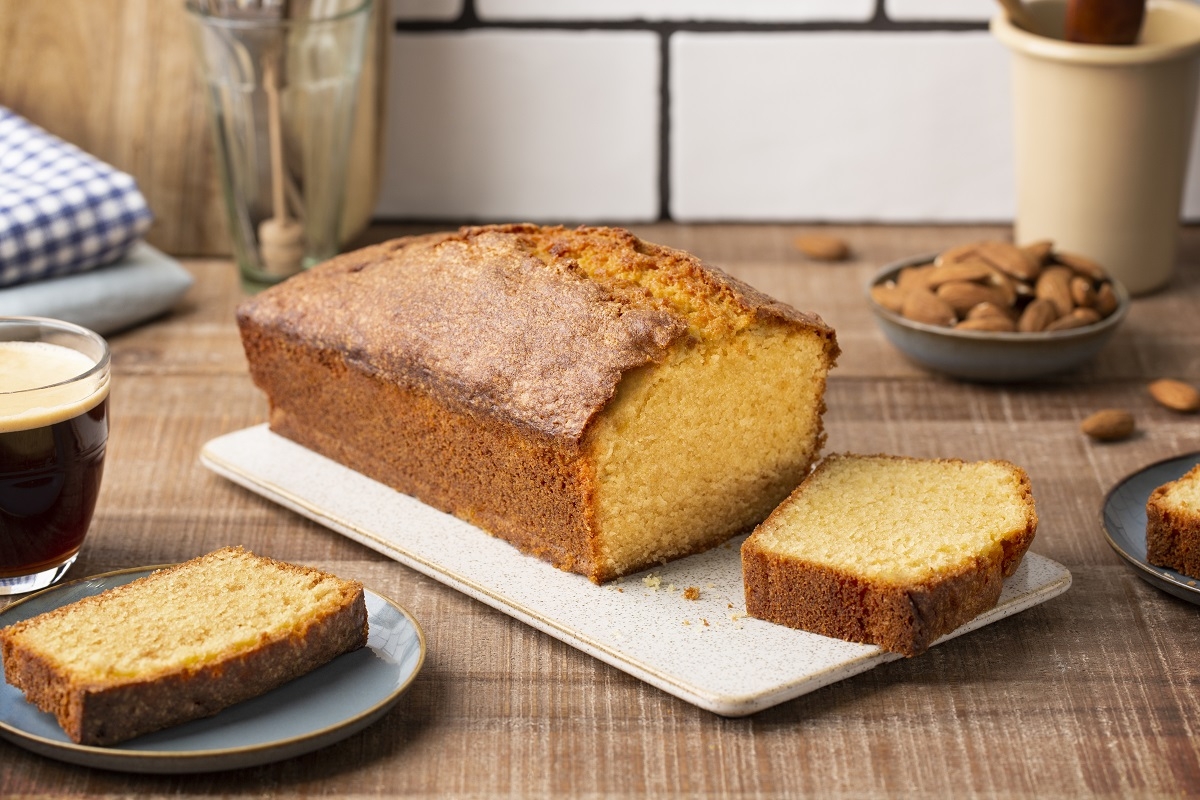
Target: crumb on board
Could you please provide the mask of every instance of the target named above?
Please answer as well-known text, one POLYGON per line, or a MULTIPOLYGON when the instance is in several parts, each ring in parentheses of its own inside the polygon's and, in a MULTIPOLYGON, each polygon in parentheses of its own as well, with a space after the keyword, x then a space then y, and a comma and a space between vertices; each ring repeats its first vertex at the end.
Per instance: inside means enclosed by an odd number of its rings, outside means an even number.
POLYGON ((661 587, 662 581, 661 577, 652 573, 645 576, 642 580, 643 584, 652 590, 657 591, 661 587))
POLYGON ((684 599, 691 601, 697 601, 700 597, 700 591, 698 587, 694 586, 688 586, 683 592, 684 599))
POLYGON ((704 627, 709 627, 709 623, 707 619, 705 618, 701 618, 701 622, 703 623, 704 627))

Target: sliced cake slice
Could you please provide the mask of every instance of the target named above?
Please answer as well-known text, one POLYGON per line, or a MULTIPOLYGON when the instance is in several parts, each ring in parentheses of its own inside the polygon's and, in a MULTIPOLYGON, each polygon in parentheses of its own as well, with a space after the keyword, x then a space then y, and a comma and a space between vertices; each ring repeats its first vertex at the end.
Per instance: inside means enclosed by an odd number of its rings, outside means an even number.
POLYGON ((193 719, 210 716, 231 705, 266 692, 366 644, 368 625, 363 586, 319 571, 259 557, 240 548, 225 548, 1 629, 0 646, 6 679, 40 709, 55 715, 64 732, 77 744, 108 745, 193 719))
POLYGON ((1035 535, 1037 518, 1028 475, 1018 467, 1005 461, 966 462, 949 459, 920 459, 889 456, 832 455, 821 462, 808 478, 754 531, 741 548, 747 612, 754 617, 828 636, 872 644, 910 657, 923 651, 935 641, 996 604, 1005 578, 1014 572, 1035 535))
POLYGON ((1149 497, 1147 503, 1147 527, 1146 531, 1147 559, 1151 564, 1169 568, 1194 578, 1200 578, 1200 464, 1181 477, 1156 488, 1149 497))

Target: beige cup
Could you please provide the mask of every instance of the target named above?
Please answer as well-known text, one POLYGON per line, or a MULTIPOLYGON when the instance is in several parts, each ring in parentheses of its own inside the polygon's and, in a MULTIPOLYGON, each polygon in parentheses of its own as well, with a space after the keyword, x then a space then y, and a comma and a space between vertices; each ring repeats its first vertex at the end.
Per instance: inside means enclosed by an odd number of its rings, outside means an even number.
POLYGON ((991 20, 991 32, 1012 51, 1017 199, 1014 237, 1020 244, 1050 238, 1060 250, 1077 252, 1099 261, 1133 294, 1143 294, 1162 287, 1169 280, 1175 261, 1182 198, 1196 105, 1198 57, 1200 53, 1200 6, 1187 0, 1150 0, 1140 40, 1132 46, 1101 46, 1062 41, 1066 1, 1044 0, 1027 4, 1037 34, 1015 27, 1003 14, 991 20))

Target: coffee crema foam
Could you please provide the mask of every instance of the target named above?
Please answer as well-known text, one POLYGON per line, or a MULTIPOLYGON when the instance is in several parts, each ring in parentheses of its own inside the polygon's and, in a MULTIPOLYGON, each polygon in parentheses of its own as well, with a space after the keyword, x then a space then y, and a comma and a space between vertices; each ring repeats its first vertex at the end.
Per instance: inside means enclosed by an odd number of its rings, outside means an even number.
POLYGON ((108 396, 109 380, 106 372, 93 375, 81 380, 73 380, 95 367, 96 361, 84 354, 64 346, 42 342, 0 342, 0 433, 31 429, 70 419, 92 409, 108 396))

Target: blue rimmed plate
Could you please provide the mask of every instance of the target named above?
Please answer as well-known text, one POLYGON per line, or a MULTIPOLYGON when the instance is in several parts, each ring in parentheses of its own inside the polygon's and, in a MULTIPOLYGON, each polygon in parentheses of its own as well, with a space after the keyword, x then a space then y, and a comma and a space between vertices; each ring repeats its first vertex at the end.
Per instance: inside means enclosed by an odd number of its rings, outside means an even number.
POLYGON ((1147 562, 1146 535, 1146 502, 1155 488, 1180 477, 1200 462, 1200 452, 1172 458, 1149 465, 1121 480, 1108 493, 1103 504, 1101 519, 1106 538, 1115 551, 1129 563, 1140 577, 1158 588, 1184 600, 1200 605, 1200 581, 1173 570, 1147 562))
MULTIPOLYGON (((423 633, 413 616, 391 600, 366 589, 369 635, 367 647, 343 655, 314 671, 268 693, 223 710, 215 716, 191 722, 108 747, 82 746, 68 739, 52 716, 27 703, 20 691, 0 679, 0 736, 24 748, 54 759, 85 766, 139 773, 190 773, 243 768, 295 757, 343 740, 375 722, 391 709, 413 682, 424 661, 426 649, 423 633)), ((0 611, 0 628, 145 576, 159 567, 146 567, 109 573, 45 589, 0 611)))

